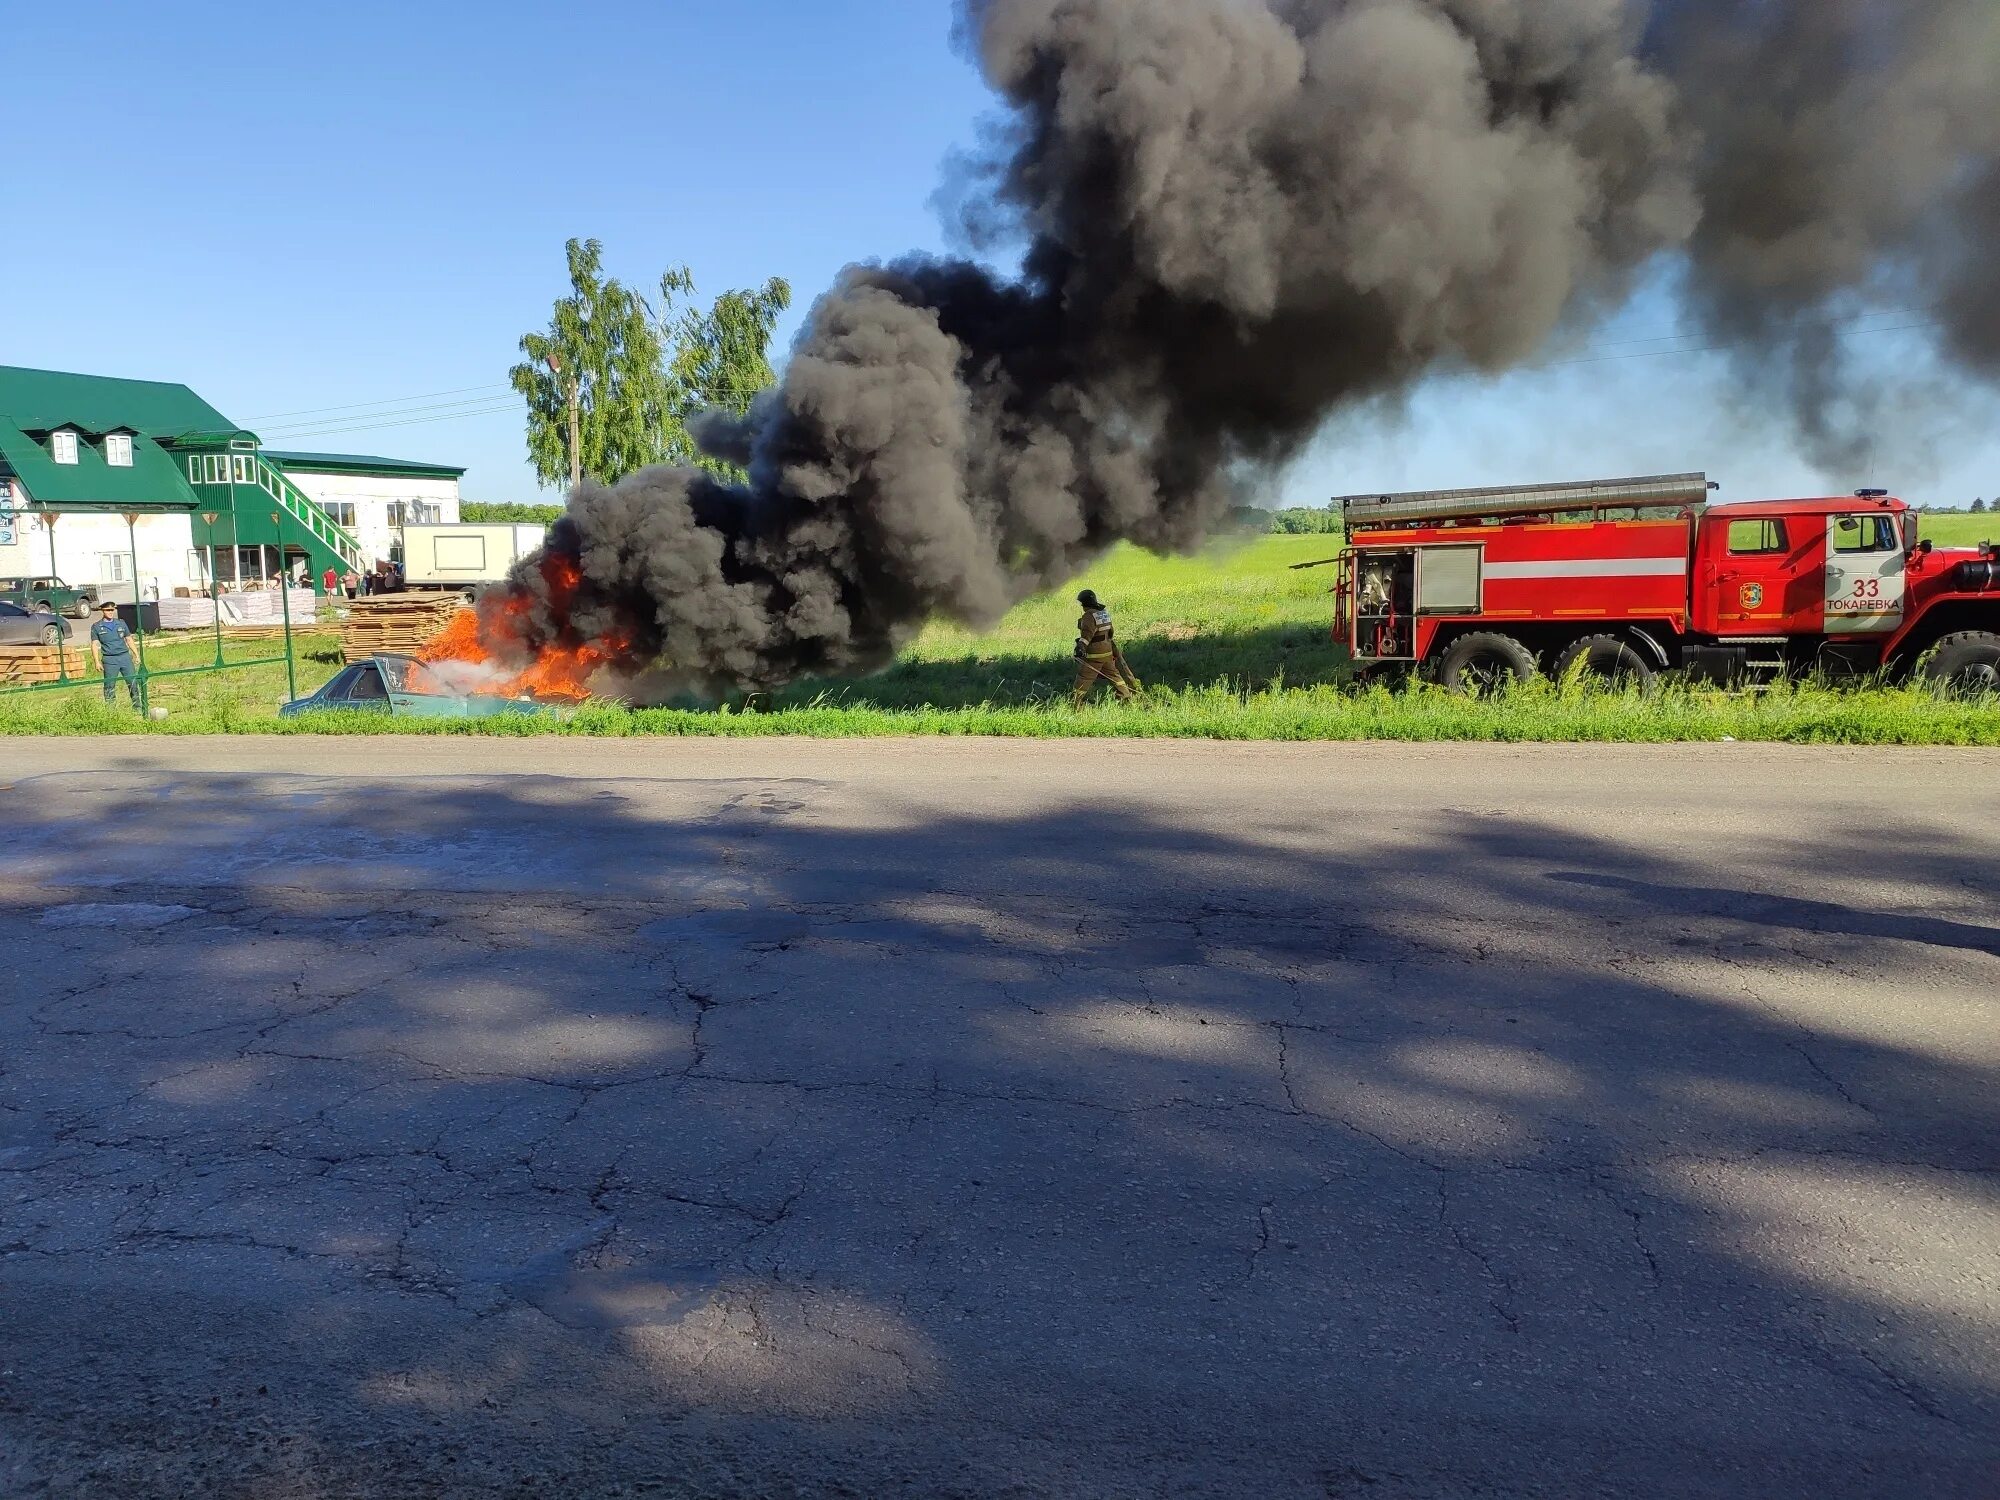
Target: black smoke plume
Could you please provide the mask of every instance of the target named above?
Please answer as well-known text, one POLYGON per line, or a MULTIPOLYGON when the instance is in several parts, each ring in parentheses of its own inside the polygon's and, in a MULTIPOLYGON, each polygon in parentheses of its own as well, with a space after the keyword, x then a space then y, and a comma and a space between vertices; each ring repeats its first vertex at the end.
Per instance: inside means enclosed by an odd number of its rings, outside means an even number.
POLYGON ((1680 112, 1701 141, 1694 182, 1703 213, 1687 252, 1695 307, 1707 325, 1740 357, 1747 390, 1775 390, 1791 407, 1808 453, 1833 474, 1851 474, 1869 452, 1913 377, 1905 371, 1880 372, 1880 346, 1851 345, 1841 334, 1869 306, 1898 311, 1895 324, 1932 319, 1948 363, 1988 376, 2000 375, 2000 296, 1995 295, 2000 203, 2000 5, 1993 0, 1674 0, 1656 7, 1648 53, 1675 80, 1680 112))
POLYGON ((1947 325, 1945 347, 1970 362, 2000 359, 2000 322, 1980 239, 1996 218, 1993 0, 1221 0, 964 0, 960 32, 1006 109, 996 149, 961 187, 979 229, 1023 244, 1020 276, 1006 280, 971 262, 922 258, 850 268, 813 309, 780 383, 743 421, 712 420, 702 441, 750 471, 743 488, 670 468, 575 492, 549 546, 582 573, 524 566, 526 649, 609 639, 648 693, 765 688, 800 677, 879 668, 933 615, 982 626, 1124 539, 1161 551, 1193 547, 1255 480, 1295 456, 1331 412, 1447 370, 1504 371, 1617 303, 1663 254, 1686 255, 1700 309, 1739 348, 1792 361, 1792 395, 1818 411, 1813 359, 1846 299, 1899 275, 1947 325))

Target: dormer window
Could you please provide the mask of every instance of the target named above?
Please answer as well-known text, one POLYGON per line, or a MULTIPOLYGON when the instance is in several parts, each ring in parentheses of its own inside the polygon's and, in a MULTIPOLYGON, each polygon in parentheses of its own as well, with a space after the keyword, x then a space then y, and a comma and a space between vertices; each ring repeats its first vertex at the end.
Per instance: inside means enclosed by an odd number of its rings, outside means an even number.
POLYGON ((53 461, 58 464, 73 465, 78 462, 78 436, 76 432, 67 430, 55 431, 51 436, 51 450, 53 461))
POLYGON ((132 439, 130 435, 114 433, 105 437, 105 460, 108 465, 119 467, 133 467, 132 439))

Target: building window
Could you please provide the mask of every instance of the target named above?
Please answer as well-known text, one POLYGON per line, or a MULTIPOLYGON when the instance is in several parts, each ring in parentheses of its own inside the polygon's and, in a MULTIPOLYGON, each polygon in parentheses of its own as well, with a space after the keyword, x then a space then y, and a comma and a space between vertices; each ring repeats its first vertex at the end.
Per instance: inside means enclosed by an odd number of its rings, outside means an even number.
POLYGON ((352 502, 329 501, 321 503, 323 509, 334 522, 344 528, 351 530, 357 525, 356 505, 352 502))
POLYGON ((51 438, 51 450, 54 463, 72 465, 78 463, 78 439, 75 431, 56 431, 51 438))
POLYGON ((245 484, 250 483, 252 477, 250 459, 242 455, 232 455, 229 461, 233 472, 231 476, 233 482, 245 484))
POLYGON ((133 467, 133 447, 131 435, 113 433, 105 437, 105 457, 108 465, 120 467, 133 467))
POLYGON ((391 501, 388 505, 388 522, 393 527, 399 527, 409 524, 430 524, 438 522, 442 516, 442 505, 415 499, 404 501, 391 501))
POLYGON ((106 552, 98 554, 98 581, 102 584, 123 583, 129 580, 129 555, 123 552, 106 552))
POLYGON ((205 581, 207 569, 207 554, 199 550, 188 550, 187 557, 186 576, 190 582, 197 583, 205 581))

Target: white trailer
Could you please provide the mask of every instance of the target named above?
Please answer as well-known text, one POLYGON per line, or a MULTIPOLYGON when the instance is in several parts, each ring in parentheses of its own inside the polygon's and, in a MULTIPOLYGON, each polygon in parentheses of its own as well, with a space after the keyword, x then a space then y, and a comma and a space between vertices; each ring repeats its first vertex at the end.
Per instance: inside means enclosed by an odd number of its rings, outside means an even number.
POLYGON ((544 546, 547 527, 529 524, 441 524, 437 525, 405 525, 402 529, 404 586, 411 591, 465 591, 468 595, 484 585, 504 580, 514 563, 544 546))

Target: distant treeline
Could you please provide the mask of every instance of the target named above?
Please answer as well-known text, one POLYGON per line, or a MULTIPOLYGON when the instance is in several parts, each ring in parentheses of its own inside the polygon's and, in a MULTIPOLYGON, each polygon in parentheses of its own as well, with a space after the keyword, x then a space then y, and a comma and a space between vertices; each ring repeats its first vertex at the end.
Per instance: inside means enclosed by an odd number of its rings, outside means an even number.
POLYGON ((465 502, 460 505, 460 521, 470 524, 531 524, 552 525, 563 512, 564 506, 549 504, 465 502))
POLYGON ((1273 510, 1254 507, 1238 507, 1232 513, 1232 521, 1238 529, 1260 534, 1298 535, 1340 534, 1343 530, 1343 521, 1339 512, 1323 508, 1306 508, 1302 507, 1273 510))

